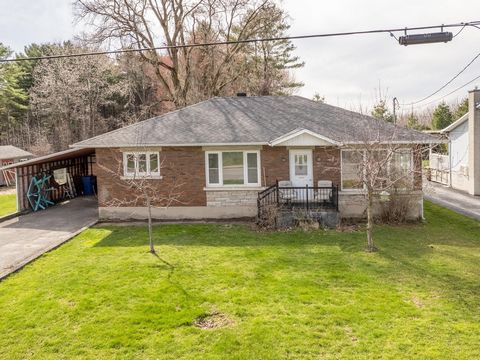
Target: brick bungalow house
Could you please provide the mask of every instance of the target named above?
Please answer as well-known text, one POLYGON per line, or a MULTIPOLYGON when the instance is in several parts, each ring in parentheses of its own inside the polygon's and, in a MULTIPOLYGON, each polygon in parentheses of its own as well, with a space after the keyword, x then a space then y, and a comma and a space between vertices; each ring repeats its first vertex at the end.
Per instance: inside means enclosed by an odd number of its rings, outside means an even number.
MULTIPOLYGON (((256 215, 258 194, 279 181, 287 181, 287 186, 316 188, 320 181, 336 190, 336 207, 341 217, 362 217, 365 210, 362 190, 354 180, 357 175, 352 171, 356 161, 350 150, 358 144, 361 130, 374 126, 376 139, 383 138, 385 142, 404 144, 405 153, 399 158, 404 166, 418 171, 412 172, 412 185, 407 194, 413 200, 408 217, 417 218, 423 216, 420 145, 439 141, 432 136, 386 123, 361 114, 296 96, 270 96, 254 97, 238 96, 212 99, 104 134, 72 145, 72 149, 95 149, 98 188, 99 213, 101 218, 146 218, 146 209, 143 203, 130 204, 135 195, 120 184, 134 177, 146 177, 159 193, 168 192, 175 182, 183 183, 178 201, 167 208, 161 203, 154 204, 153 217, 167 219, 199 219, 252 217, 256 215), (114 205, 114 200, 123 200, 128 206, 114 205)), ((314 198, 316 193, 311 193, 309 198, 314 198)), ((309 194, 309 190, 303 193, 308 198, 309 194)))

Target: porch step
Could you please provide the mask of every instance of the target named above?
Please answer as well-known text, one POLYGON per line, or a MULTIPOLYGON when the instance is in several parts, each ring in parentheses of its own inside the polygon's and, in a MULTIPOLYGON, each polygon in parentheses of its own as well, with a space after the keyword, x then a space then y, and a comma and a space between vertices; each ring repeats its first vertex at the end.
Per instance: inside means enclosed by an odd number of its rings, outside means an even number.
POLYGON ((326 228, 336 228, 340 221, 340 217, 339 212, 334 209, 322 209, 306 210, 286 209, 278 212, 276 221, 278 228, 285 228, 297 226, 299 221, 303 219, 311 219, 319 222, 320 226, 326 228))

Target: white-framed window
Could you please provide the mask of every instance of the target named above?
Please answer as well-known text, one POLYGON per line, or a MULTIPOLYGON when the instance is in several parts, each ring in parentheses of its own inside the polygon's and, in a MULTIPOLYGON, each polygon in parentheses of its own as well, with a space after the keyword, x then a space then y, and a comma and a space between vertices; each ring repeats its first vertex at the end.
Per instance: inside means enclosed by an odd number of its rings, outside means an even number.
POLYGON ((260 186, 260 151, 224 150, 226 151, 206 151, 206 180, 207 186, 215 187, 216 186, 260 186))
POLYGON ((142 177, 160 177, 160 159, 159 152, 124 152, 123 154, 124 176, 129 178, 142 177))
POLYGON ((364 154, 361 152, 354 150, 341 150, 341 191, 355 191, 362 190, 364 186, 362 180, 362 165, 364 154))
MULTIPOLYGON (((400 189, 407 189, 411 187, 413 183, 413 163, 412 150, 407 148, 394 150, 394 151, 384 169, 379 169, 377 176, 380 188, 391 181, 393 187, 400 189)), ((366 154, 364 151, 343 149, 341 151, 341 191, 358 191, 364 189, 362 164, 365 160, 366 154)), ((381 159, 383 155, 388 157, 387 150, 378 149, 372 155, 381 159)))

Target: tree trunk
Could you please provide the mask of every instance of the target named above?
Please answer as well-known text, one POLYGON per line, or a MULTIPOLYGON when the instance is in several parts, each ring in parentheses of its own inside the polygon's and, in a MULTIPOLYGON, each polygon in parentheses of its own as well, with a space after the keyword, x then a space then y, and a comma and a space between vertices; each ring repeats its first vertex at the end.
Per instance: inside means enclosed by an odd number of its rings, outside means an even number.
POLYGON ((148 217, 148 227, 149 239, 150 253, 154 254, 155 252, 152 233, 152 223, 151 206, 151 202, 150 197, 147 197, 148 217))
POLYGON ((367 251, 369 252, 373 252, 377 250, 374 243, 373 234, 373 226, 374 228, 373 220, 373 195, 371 191, 368 191, 367 194, 367 251))

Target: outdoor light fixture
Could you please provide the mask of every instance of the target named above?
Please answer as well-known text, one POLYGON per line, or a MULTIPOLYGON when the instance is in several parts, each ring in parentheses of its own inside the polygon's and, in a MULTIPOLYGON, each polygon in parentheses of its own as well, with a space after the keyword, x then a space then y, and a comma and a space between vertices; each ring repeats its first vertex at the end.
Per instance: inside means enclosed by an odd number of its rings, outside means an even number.
POLYGON ((422 34, 417 34, 400 36, 398 40, 400 45, 404 45, 404 46, 420 44, 439 43, 445 43, 451 41, 453 38, 453 33, 449 32, 445 32, 441 32, 422 34))

